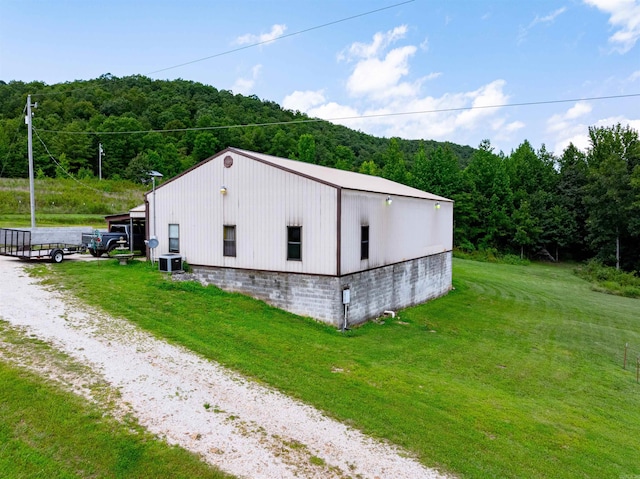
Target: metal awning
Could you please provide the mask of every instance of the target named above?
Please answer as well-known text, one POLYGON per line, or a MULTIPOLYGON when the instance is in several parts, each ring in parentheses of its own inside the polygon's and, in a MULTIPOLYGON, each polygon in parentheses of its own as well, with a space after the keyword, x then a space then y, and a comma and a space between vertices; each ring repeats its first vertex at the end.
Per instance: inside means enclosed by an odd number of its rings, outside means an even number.
POLYGON ((105 218, 108 224, 112 224, 119 223, 128 222, 131 220, 144 220, 146 216, 146 208, 144 203, 133 208, 126 213, 115 214, 111 215, 106 215, 105 218))

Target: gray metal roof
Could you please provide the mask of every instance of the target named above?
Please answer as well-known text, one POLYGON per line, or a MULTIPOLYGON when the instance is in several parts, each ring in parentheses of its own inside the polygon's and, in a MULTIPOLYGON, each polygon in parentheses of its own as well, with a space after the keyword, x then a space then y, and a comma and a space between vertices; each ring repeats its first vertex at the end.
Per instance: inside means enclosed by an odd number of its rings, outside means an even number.
POLYGON ((215 156, 224 155, 228 152, 234 152, 275 166, 334 186, 352 190, 418 198, 442 201, 453 201, 446 198, 379 177, 322 166, 303 162, 235 148, 229 148, 215 156))
POLYGON ((133 218, 145 218, 146 214, 146 206, 145 204, 141 204, 129 210, 130 217, 133 218))

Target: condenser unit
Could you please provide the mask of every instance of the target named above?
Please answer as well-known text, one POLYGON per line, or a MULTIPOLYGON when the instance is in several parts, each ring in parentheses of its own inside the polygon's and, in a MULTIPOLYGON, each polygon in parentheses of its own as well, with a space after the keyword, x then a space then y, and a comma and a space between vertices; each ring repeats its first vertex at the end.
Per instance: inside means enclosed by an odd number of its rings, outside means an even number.
POLYGON ((163 272, 167 272, 171 273, 173 272, 182 271, 182 259, 181 255, 177 254, 163 254, 158 257, 159 261, 159 270, 163 272))

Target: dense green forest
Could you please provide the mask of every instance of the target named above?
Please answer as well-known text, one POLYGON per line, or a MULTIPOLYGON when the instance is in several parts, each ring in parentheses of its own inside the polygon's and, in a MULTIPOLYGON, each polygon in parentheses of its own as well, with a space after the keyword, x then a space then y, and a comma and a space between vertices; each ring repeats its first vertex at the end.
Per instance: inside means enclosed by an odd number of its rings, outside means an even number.
POLYGON ((537 151, 527 140, 508 155, 495 152, 488 139, 475 148, 442 142, 379 138, 280 108, 278 104, 185 80, 163 81, 140 76, 118 78, 107 74, 93 80, 50 85, 39 82, 0 82, 0 177, 26 177, 29 171, 26 159, 27 139, 24 110, 28 93, 38 104, 33 113, 35 170, 38 178, 73 176, 79 179, 98 176, 98 145, 104 150, 101 171, 103 178, 146 181, 148 170, 158 170, 168 179, 228 146, 232 146, 363 173, 378 175, 450 198, 455 199, 455 244, 459 249, 510 252, 529 257, 585 259, 594 257, 605 263, 629 270, 640 270, 640 156, 639 133, 624 124, 589 128, 590 146, 586 153, 571 145, 558 158, 541 146, 537 151))

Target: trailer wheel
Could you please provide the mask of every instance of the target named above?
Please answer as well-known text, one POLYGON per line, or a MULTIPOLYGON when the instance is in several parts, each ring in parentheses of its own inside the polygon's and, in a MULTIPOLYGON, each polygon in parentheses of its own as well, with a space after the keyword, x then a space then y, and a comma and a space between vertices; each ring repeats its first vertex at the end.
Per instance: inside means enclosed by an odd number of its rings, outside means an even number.
POLYGON ((55 249, 51 254, 51 261, 54 263, 60 263, 63 261, 64 257, 63 251, 59 249, 55 249))

